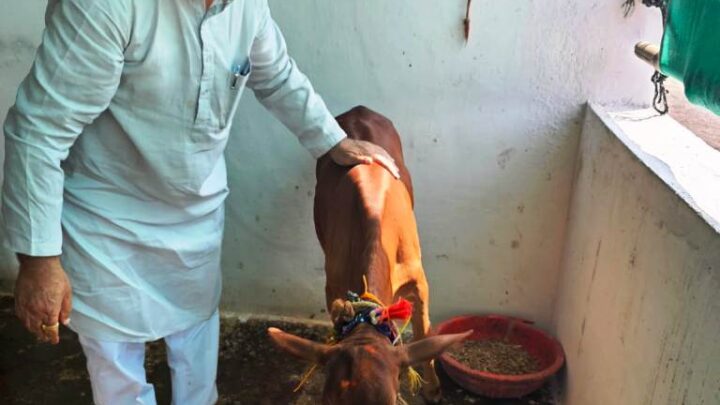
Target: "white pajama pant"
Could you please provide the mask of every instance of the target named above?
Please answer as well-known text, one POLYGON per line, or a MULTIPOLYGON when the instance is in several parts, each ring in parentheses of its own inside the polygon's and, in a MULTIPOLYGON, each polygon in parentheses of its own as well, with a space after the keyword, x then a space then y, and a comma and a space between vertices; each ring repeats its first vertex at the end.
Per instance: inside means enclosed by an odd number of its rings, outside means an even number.
MULTIPOLYGON (((177 405, 203 405, 214 404, 218 397, 216 386, 219 334, 219 315, 217 311, 211 318, 185 330, 164 338, 167 351, 167 360, 171 372, 172 394, 172 404, 177 405)), ((144 367, 145 343, 108 342, 80 336, 79 339, 87 360, 87 367, 90 375, 94 404, 99 405, 156 405, 154 387, 146 381, 146 373, 144 367)))

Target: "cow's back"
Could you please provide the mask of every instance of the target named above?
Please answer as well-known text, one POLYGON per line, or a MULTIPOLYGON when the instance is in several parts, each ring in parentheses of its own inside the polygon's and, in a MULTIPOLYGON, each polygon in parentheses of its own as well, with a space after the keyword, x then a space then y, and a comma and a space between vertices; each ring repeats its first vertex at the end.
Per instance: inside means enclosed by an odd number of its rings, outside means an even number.
POLYGON ((386 118, 364 107, 357 107, 336 118, 351 139, 368 141, 384 148, 396 162, 401 174, 401 182, 395 180, 388 171, 377 165, 360 165, 350 168, 338 166, 327 155, 317 162, 317 182, 314 211, 316 231, 326 257, 326 270, 327 282, 326 297, 329 303, 336 298, 340 298, 347 290, 362 291, 362 276, 367 275, 373 292, 388 299, 392 299, 393 291, 390 271, 396 263, 395 234, 411 232, 414 245, 417 238, 414 216, 412 209, 412 185, 410 175, 404 163, 400 138, 392 123, 386 118), (387 223, 388 216, 387 209, 396 210, 390 217, 400 219, 391 224, 387 223), (387 204, 388 197, 392 198, 392 204, 387 204))
MULTIPOLYGON (((400 171, 401 180, 405 185, 412 199, 413 195, 413 190, 411 177, 404 163, 404 159, 400 137, 392 122, 382 115, 363 106, 358 106, 339 116, 336 119, 349 138, 373 143, 385 149, 395 161, 400 171)), ((318 161, 317 170, 318 181, 323 177, 333 175, 329 172, 338 171, 334 174, 345 174, 349 169, 336 166, 327 155, 318 161)))

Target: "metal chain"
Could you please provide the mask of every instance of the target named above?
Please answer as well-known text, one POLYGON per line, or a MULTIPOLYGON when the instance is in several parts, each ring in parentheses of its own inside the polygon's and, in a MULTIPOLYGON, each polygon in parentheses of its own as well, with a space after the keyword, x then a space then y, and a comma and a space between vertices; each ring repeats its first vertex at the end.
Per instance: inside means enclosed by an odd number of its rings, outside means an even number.
POLYGON ((643 4, 649 7, 657 7, 662 8, 666 7, 666 0, 642 0, 643 4))
MULTIPOLYGON (((656 7, 660 8, 663 13, 663 17, 665 16, 665 12, 667 7, 668 0, 642 0, 642 4, 648 7, 656 7)), ((626 17, 630 15, 634 10, 637 0, 625 0, 622 6, 624 10, 624 13, 626 17)))
MULTIPOLYGON (((668 100, 667 96, 668 92, 664 83, 667 78, 668 77, 659 71, 655 71, 651 78, 651 80, 654 86, 655 94, 653 100, 653 108, 661 115, 667 114, 669 110, 668 100)), ((667 10, 668 0, 642 0, 642 4, 648 7, 658 7, 661 11, 664 29, 666 28, 667 16, 667 10)), ((623 4, 624 13, 627 18, 633 11, 635 6, 636 0, 626 0, 623 4)))
MULTIPOLYGON (((653 99, 653 108, 661 115, 667 114, 670 108, 669 107, 667 95, 668 91, 665 87, 664 83, 667 78, 668 77, 658 70, 653 75, 651 79, 655 87, 655 95, 653 99)), ((667 18, 667 0, 643 0, 643 4, 649 7, 653 6, 660 8, 662 16, 663 26, 663 30, 666 30, 667 18)))
POLYGON ((668 91, 665 87, 664 83, 667 78, 668 77, 658 71, 656 71, 652 76, 651 80, 654 85, 655 90, 655 94, 653 100, 653 107, 661 116, 669 112, 669 108, 668 101, 667 97, 668 91))

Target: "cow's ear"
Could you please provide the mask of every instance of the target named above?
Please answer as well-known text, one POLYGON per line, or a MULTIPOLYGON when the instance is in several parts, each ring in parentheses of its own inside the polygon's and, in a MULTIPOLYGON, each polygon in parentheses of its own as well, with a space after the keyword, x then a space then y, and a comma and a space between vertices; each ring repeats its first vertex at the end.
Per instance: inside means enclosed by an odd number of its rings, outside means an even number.
POLYGON ((401 360, 404 366, 412 365, 428 361, 435 358, 453 345, 462 341, 472 334, 472 330, 462 333, 431 336, 404 346, 400 348, 401 352, 400 354, 401 360))
POLYGON ((268 333, 272 341, 282 350, 294 356, 314 363, 323 364, 327 361, 329 354, 331 350, 331 346, 319 343, 290 334, 276 328, 269 328, 268 333))

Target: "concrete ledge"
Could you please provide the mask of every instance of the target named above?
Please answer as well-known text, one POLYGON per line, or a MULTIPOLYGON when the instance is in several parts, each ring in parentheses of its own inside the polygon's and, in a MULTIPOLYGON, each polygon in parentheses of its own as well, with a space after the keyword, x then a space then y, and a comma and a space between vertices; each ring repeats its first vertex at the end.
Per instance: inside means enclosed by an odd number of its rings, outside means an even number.
POLYGON ((610 112, 598 104, 590 103, 590 107, 601 120, 634 155, 666 184, 711 226, 720 234, 720 152, 707 144, 693 133, 668 115, 661 116, 651 109, 610 112))
POLYGON ((579 147, 565 249, 554 314, 557 335, 565 349, 567 359, 562 402, 567 405, 720 403, 720 361, 720 346, 716 343, 720 328, 720 239, 712 198, 718 183, 711 175, 716 171, 717 154, 670 118, 646 111, 608 112, 606 108, 591 104, 587 113, 579 147))

